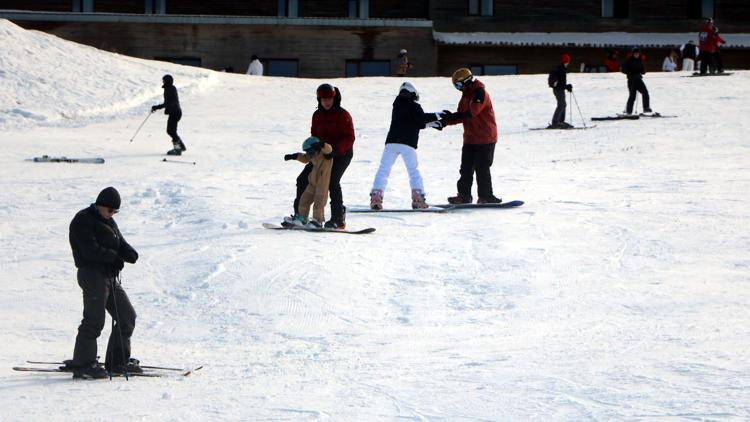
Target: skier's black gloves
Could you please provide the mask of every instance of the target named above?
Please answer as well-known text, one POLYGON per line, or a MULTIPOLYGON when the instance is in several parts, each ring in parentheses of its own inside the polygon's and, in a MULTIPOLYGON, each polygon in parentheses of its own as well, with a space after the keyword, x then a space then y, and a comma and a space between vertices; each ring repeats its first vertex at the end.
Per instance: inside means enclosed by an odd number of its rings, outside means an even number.
POLYGON ((335 157, 336 155, 336 151, 337 150, 333 149, 332 150, 330 153, 326 154, 324 154, 324 158, 329 159, 331 159, 335 157))
POLYGON ((126 262, 133 264, 135 264, 138 258, 138 255, 136 251, 123 247, 122 246, 118 252, 118 254, 119 258, 126 262))
POLYGON ((565 88, 567 91, 572 92, 573 88, 572 84, 567 84, 565 88))
POLYGON ((155 105, 151 107, 151 111, 152 113, 159 109, 158 105, 155 105))
POLYGON ((292 154, 287 154, 284 156, 284 160, 287 161, 292 160, 296 160, 298 156, 297 152, 292 154))

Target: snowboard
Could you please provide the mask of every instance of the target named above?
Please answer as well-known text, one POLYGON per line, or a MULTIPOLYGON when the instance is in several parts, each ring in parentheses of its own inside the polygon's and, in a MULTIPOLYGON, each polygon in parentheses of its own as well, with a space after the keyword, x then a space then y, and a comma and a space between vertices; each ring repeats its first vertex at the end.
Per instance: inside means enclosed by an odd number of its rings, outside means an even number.
POLYGON ((684 77, 703 77, 724 76, 728 76, 733 74, 733 72, 712 73, 701 74, 700 72, 695 72, 691 75, 681 76, 684 77))
POLYGON ((524 204, 524 201, 514 200, 515 201, 497 203, 485 204, 476 204, 472 203, 462 204, 453 204, 435 205, 435 207, 440 207, 449 210, 476 209, 497 209, 512 208, 520 206, 524 204))
POLYGON ((72 163, 84 163, 101 164, 105 162, 104 158, 99 157, 89 158, 70 158, 63 156, 56 157, 54 156, 43 155, 39 157, 35 157, 31 159, 27 159, 26 161, 41 162, 52 162, 59 163, 57 162, 72 163))
POLYGON ((422 209, 402 208, 385 208, 381 210, 373 210, 369 207, 355 206, 347 207, 347 212, 350 213, 443 213, 448 211, 452 208, 448 207, 443 207, 431 206, 427 208, 422 209))
POLYGON ((355 234, 366 234, 374 232, 376 228, 369 228, 358 230, 340 230, 328 228, 321 228, 301 227, 297 226, 285 227, 277 224, 267 223, 262 223, 263 227, 267 229, 275 230, 298 231, 330 233, 355 234))

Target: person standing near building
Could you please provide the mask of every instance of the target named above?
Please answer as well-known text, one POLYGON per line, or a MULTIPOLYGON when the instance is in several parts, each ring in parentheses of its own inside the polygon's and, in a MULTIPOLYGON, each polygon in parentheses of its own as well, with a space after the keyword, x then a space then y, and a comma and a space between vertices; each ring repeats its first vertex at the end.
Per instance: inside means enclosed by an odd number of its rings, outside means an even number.
POLYGON ((566 107, 565 91, 572 92, 573 86, 567 83, 567 68, 572 58, 566 53, 561 56, 561 63, 548 75, 548 85, 552 90, 557 102, 557 105, 553 115, 551 124, 546 128, 551 129, 569 129, 574 127, 565 121, 566 107))
POLYGON ((249 65, 248 69, 246 73, 248 75, 258 76, 262 76, 264 69, 263 65, 259 59, 257 55, 253 54, 251 57, 251 61, 249 65))
POLYGON ((181 155, 182 151, 186 151, 186 147, 177 133, 177 126, 182 116, 182 112, 179 101, 178 93, 171 75, 163 75, 164 103, 152 106, 152 113, 159 109, 165 108, 165 114, 169 116, 167 124, 167 132, 170 136, 172 141, 173 149, 168 151, 166 155, 181 155))
POLYGON ((646 86, 643 80, 643 76, 646 72, 641 57, 641 51, 639 47, 632 48, 632 55, 622 64, 622 73, 627 74, 627 84, 629 92, 625 113, 627 115, 633 114, 633 108, 637 93, 641 93, 643 104, 643 114, 653 113, 650 107, 650 97, 646 86))
POLYGON ((677 67, 677 55, 674 50, 670 50, 670 52, 665 58, 662 64, 662 71, 667 72, 674 72, 677 67))
MULTIPOLYGON (((341 186, 341 180, 353 157, 353 146, 355 139, 352 116, 341 106, 342 97, 339 89, 327 83, 319 85, 316 91, 318 106, 317 110, 313 113, 311 127, 311 135, 332 146, 333 150, 328 154, 324 154, 325 158, 333 160, 329 184, 329 189, 331 212, 331 219, 324 223, 325 228, 346 229, 345 219, 346 209, 343 203, 343 196, 341 186)), ((294 204, 294 215, 300 214, 299 209, 300 199, 307 186, 309 173, 313 170, 312 164, 307 164, 297 178, 297 192, 294 204)))
POLYGON ((715 50, 713 60, 716 68, 716 72, 720 73, 724 73, 723 63, 721 59, 720 51, 721 49, 721 45, 726 44, 726 41, 720 36, 718 27, 714 26, 714 32, 715 50))
POLYGON ((709 68, 713 69, 715 67, 714 60, 714 54, 716 51, 716 41, 713 28, 713 20, 709 18, 706 21, 703 27, 699 33, 700 67, 700 75, 707 75, 709 68))
POLYGON ((396 75, 400 77, 405 77, 407 72, 413 65, 409 62, 408 53, 406 49, 401 49, 397 57, 398 61, 398 67, 396 75))
POLYGON ((113 217, 119 210, 121 203, 120 195, 114 187, 107 187, 101 191, 93 204, 77 213, 70 224, 69 231, 69 240, 77 272, 78 283, 83 293, 83 316, 76 339, 73 359, 66 362, 66 366, 72 370, 75 378, 92 379, 105 378, 109 376, 108 372, 119 373, 138 373, 143 372, 136 361, 130 358, 131 352, 130 341, 135 325, 136 314, 121 284, 119 276, 125 262, 133 264, 138 260, 138 254, 123 237, 113 217), (103 369, 97 361, 97 340, 105 324, 105 312, 109 312, 114 324, 108 343, 103 369))
POLYGON ((682 58, 682 71, 688 71, 692 72, 695 68, 695 61, 698 56, 699 52, 698 47, 694 44, 693 40, 689 40, 686 44, 684 44, 680 47, 680 51, 682 58))
POLYGON ((490 168, 493 162, 495 146, 497 142, 497 126, 491 99, 482 82, 474 78, 470 70, 466 68, 460 68, 453 73, 452 78, 453 86, 462 93, 456 113, 449 112, 444 114, 441 120, 444 126, 463 124, 464 131, 460 170, 460 177, 457 183, 457 195, 448 198, 448 202, 452 204, 471 203, 473 199, 471 194, 474 175, 476 173, 478 197, 477 203, 501 203, 501 199, 494 196, 493 192, 490 168))

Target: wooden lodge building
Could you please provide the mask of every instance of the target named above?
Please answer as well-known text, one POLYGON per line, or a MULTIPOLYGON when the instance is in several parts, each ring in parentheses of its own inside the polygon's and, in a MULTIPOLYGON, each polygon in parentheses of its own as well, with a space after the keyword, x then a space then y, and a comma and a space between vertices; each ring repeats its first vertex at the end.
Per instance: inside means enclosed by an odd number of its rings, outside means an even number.
POLYGON ((564 51, 572 56, 574 70, 600 71, 603 59, 611 49, 626 50, 638 44, 648 57, 646 63, 649 70, 660 70, 663 57, 692 38, 697 44, 697 34, 707 16, 713 18, 727 44, 722 47, 722 57, 726 68, 750 68, 750 0, 346 0, 0 0, 0 16, 26 28, 44 31, 72 41, 127 55, 245 73, 252 53, 258 55, 264 64, 266 74, 276 76, 308 77, 386 76, 395 74, 398 50, 406 49, 413 64, 408 76, 447 76, 459 67, 469 66, 477 74, 548 73, 564 51))

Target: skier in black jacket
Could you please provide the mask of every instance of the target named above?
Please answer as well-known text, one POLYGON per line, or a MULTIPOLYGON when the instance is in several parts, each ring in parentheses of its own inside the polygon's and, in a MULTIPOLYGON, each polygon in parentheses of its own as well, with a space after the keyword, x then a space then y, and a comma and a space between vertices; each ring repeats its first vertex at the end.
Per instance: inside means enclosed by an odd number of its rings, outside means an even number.
POLYGON ((566 105, 565 95, 565 91, 572 92, 572 85, 567 83, 567 67, 571 60, 570 55, 564 53, 561 57, 561 63, 549 74, 548 81, 549 87, 553 89, 553 92, 557 101, 557 106, 553 115, 552 122, 547 128, 550 129, 569 129, 574 127, 570 124, 565 122, 566 105))
POLYGON ((167 155, 180 155, 186 148, 183 142, 177 133, 177 125, 182 116, 177 90, 174 84, 172 75, 164 75, 162 79, 164 92, 164 103, 152 106, 150 111, 154 112, 159 109, 165 108, 165 114, 169 116, 167 124, 167 132, 172 139, 173 149, 167 152, 167 155))
POLYGON ((433 113, 425 113, 418 101, 419 95, 415 87, 409 82, 404 82, 399 89, 399 93, 393 103, 392 116, 390 128, 386 138, 386 143, 370 194, 371 198, 371 210, 382 210, 383 196, 392 167, 398 157, 402 157, 407 169, 412 195, 412 209, 418 209, 427 208, 422 178, 418 168, 417 147, 419 131, 427 126, 442 130, 442 124, 439 119, 449 112, 433 113))
POLYGON ((83 316, 76 339, 73 360, 67 362, 75 377, 92 379, 109 377, 107 371, 118 373, 129 373, 142 372, 136 361, 130 359, 130 338, 134 329, 136 314, 126 293, 120 283, 119 274, 124 266, 124 262, 135 263, 139 255, 123 238, 113 217, 118 212, 120 205, 120 195, 114 187, 108 187, 100 192, 95 203, 77 213, 70 224, 69 239, 75 264, 78 269, 77 278, 83 293, 83 316), (109 312, 115 324, 109 339, 105 360, 105 369, 97 361, 97 340, 105 324, 105 311, 109 312))
POLYGON ((637 91, 641 93, 643 100, 643 113, 648 114, 652 113, 650 106, 650 97, 646 86, 643 80, 643 76, 646 72, 640 54, 640 48, 634 47, 632 50, 632 55, 622 64, 621 72, 627 75, 627 81, 629 92, 625 113, 627 116, 632 114, 637 91))

